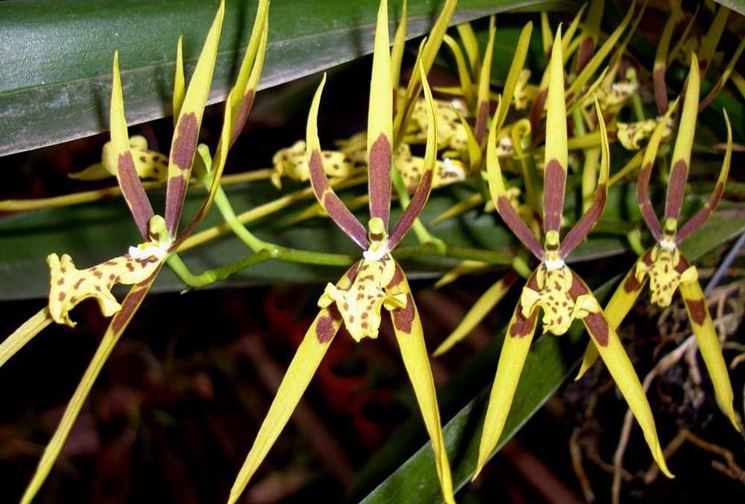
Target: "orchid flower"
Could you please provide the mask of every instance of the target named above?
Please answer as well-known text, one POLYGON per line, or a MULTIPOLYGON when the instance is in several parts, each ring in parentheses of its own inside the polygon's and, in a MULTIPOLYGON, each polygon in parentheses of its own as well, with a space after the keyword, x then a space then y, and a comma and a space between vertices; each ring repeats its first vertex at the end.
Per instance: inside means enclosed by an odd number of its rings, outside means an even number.
POLYGON ((598 350, 640 424, 653 456, 664 473, 670 476, 657 436, 653 417, 639 380, 614 330, 592 292, 581 278, 565 264, 564 260, 587 235, 599 219, 606 202, 609 170, 609 150, 606 130, 599 104, 595 103, 600 130, 602 155, 598 186, 593 202, 575 226, 561 240, 559 235, 567 171, 568 151, 561 34, 560 28, 553 45, 549 67, 544 178, 543 219, 544 240, 542 245, 509 204, 498 158, 494 154, 496 131, 493 123, 489 133, 487 164, 490 191, 498 212, 507 225, 540 262, 528 279, 508 327, 490 397, 481 439, 475 478, 489 458, 501 435, 538 320, 539 309, 543 311, 543 331, 559 335, 565 334, 574 319, 582 320, 598 350))
POLYGON ((317 131, 317 117, 325 76, 313 99, 307 123, 307 157, 312 188, 317 198, 332 219, 363 251, 363 257, 354 264, 336 284, 328 284, 318 302, 320 311, 311 325, 291 362, 230 493, 229 504, 236 502, 281 432, 342 324, 357 342, 365 338, 377 338, 383 311, 390 312, 396 338, 431 440, 443 496, 447 503, 454 502, 450 470, 441 429, 435 390, 420 320, 405 274, 390 253, 409 230, 429 196, 436 153, 436 133, 433 101, 423 69, 419 67, 421 82, 429 104, 430 119, 425 158, 426 171, 411 201, 389 235, 392 155, 392 102, 387 10, 387 1, 383 0, 378 11, 367 134, 369 206, 371 218, 366 229, 344 205, 329 184, 324 167, 324 161, 317 131))
MULTIPOLYGON (((176 79, 174 95, 179 96, 178 113, 168 164, 168 180, 164 215, 156 215, 139 179, 133 154, 142 146, 128 137, 117 51, 114 56, 110 118, 111 140, 104 149, 102 164, 107 170, 114 166, 117 180, 143 241, 122 255, 85 269, 78 269, 69 255, 50 254, 48 260, 52 278, 48 305, 0 345, 0 365, 50 322, 75 326, 69 312, 84 299, 95 298, 104 316, 111 317, 111 321, 95 354, 64 413, 59 425, 44 452, 34 475, 21 500, 25 504, 33 499, 51 470, 102 367, 168 259, 202 219, 211 206, 231 143, 231 137, 238 122, 233 121, 235 109, 245 111, 243 122, 251 105, 254 90, 241 81, 231 90, 226 106, 223 126, 215 158, 209 195, 188 225, 179 233, 178 227, 194 160, 200 126, 212 79, 224 15, 224 2, 221 2, 206 38, 188 88, 184 90, 183 80, 176 79), (121 304, 112 294, 111 290, 116 284, 133 285, 121 304)), ((262 1, 260 11, 264 16, 257 16, 249 47, 256 42, 267 29, 266 1, 262 1)), ((243 63, 251 67, 256 53, 249 50, 250 58, 243 63)), ((184 70, 177 63, 177 76, 184 70)))
MULTIPOLYGON (((637 194, 643 218, 657 242, 653 247, 645 251, 626 276, 606 307, 612 327, 617 327, 632 307, 648 279, 651 293, 651 302, 661 307, 669 306, 676 290, 680 291, 705 364, 713 383, 717 400, 735 428, 739 429, 733 406, 733 393, 717 335, 699 282, 697 270, 677 247, 701 226, 713 213, 723 194, 730 166, 732 145, 732 130, 725 110, 724 115, 727 130, 727 147, 717 183, 705 206, 680 227, 678 222, 689 169, 698 107, 700 79, 698 62, 694 53, 691 59, 691 65, 678 134, 672 157, 672 165, 666 199, 664 221, 661 225, 651 204, 648 187, 657 150, 668 120, 677 102, 671 105, 666 115, 655 130, 646 151, 638 179, 637 194)), ((597 359, 597 353, 592 345, 586 351, 578 378, 582 376, 597 359)))

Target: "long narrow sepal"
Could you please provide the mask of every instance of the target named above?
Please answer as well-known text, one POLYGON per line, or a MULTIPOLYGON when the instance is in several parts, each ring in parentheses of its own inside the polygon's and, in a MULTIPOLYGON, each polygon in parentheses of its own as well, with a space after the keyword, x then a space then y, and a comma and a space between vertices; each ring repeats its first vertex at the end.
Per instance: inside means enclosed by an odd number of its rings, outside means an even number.
POLYGON ((479 144, 483 145, 483 141, 486 134, 486 129, 490 111, 490 91, 489 87, 492 68, 492 62, 494 39, 496 31, 495 22, 495 18, 491 16, 489 26, 488 42, 485 51, 482 65, 479 76, 477 95, 476 120, 474 130, 474 134, 479 144))
POLYGON ((610 157, 608 138, 606 127, 601 108, 599 103, 596 98, 595 105, 600 132, 601 146, 601 162, 596 189, 591 205, 579 220, 561 241, 560 254, 561 259, 567 257, 572 250, 582 242, 599 220, 605 207, 608 189, 610 157))
MULTIPOLYGON (((528 315, 524 316, 522 303, 518 302, 507 329, 497 368, 495 379, 491 391, 480 442, 478 460, 472 479, 476 479, 489 459, 501 436, 533 337, 538 319, 538 309, 536 305, 528 315)), ((528 284, 534 283, 535 271, 528 280, 528 284)))
MULTIPOLYGON (((487 141, 487 149, 486 158, 488 183, 491 196, 497 211, 503 220, 523 244, 539 259, 543 258, 543 248, 532 232, 520 217, 510 203, 505 186, 497 154, 496 143, 496 121, 493 119, 487 141)), ((500 99, 495 115, 504 106, 500 99)))
POLYGON ((0 344, 0 367, 2 367, 10 358, 33 338, 53 321, 53 319, 47 307, 45 307, 30 318, 25 322, 0 344))
POLYGON ((330 186, 328 179, 323 166, 323 160, 317 128, 317 118, 320 101, 326 79, 325 73, 313 99, 309 113, 306 131, 306 139, 307 151, 306 156, 310 174, 310 180, 316 198, 332 220, 354 241, 363 249, 367 249, 369 244, 366 229, 343 203, 330 186))
POLYGON ((655 129, 644 152, 641 169, 638 176, 636 194, 642 216, 654 238, 658 240, 661 238, 661 226, 653 207, 651 201, 649 193, 649 185, 652 171, 657 155, 658 149, 669 120, 677 107, 678 98, 668 107, 667 111, 655 129))
POLYGON ((563 207, 568 161, 566 108, 564 90, 564 74, 561 42, 561 27, 559 27, 554 42, 550 64, 547 100, 546 139, 545 150, 543 224, 544 233, 551 231, 559 231, 563 207))
POLYGON ((741 430, 736 417, 733 405, 733 392, 725 362, 723 358, 721 346, 708 309, 704 293, 697 279, 686 282, 681 282, 679 287, 697 343, 713 385, 718 404, 730 420, 735 429, 741 430))
POLYGON ((667 66, 667 59, 671 40, 678 21, 676 17, 671 15, 668 19, 664 27, 657 46, 653 68, 653 76, 654 94, 659 114, 666 113, 668 103, 667 90, 665 78, 665 74, 667 66))
POLYGON ((501 99, 504 104, 496 117, 497 125, 497 129, 500 130, 507 116, 508 111, 513 99, 516 86, 525 63, 532 33, 532 22, 528 22, 523 28, 520 35, 505 83, 501 99))
POLYGON ((104 163, 111 167, 116 167, 116 177, 121 190, 140 233, 144 240, 148 240, 148 224, 150 219, 154 214, 151 204, 145 192, 136 170, 130 146, 124 109, 122 86, 119 68, 119 60, 118 51, 114 53, 113 68, 113 78, 110 111, 110 118, 111 140, 109 148, 104 150, 104 163))
MULTIPOLYGON (((250 450, 232 486, 228 500, 229 504, 235 503, 239 498, 280 434, 300 400, 322 359, 342 324, 342 318, 334 304, 326 308, 321 309, 306 333, 288 368, 250 450)), ((354 264, 336 284, 339 289, 348 289, 354 278, 358 265, 354 264)))
POLYGON ((435 165, 437 160, 437 131, 434 100, 424 70, 420 64, 419 71, 428 111, 428 123, 423 172, 413 197, 403 212, 389 238, 389 249, 394 249, 410 229, 424 207, 431 192, 435 165))
POLYGON ((486 316, 503 298, 519 277, 514 271, 510 271, 496 282, 480 296, 464 316, 462 320, 449 336, 442 342, 434 352, 433 356, 437 357, 442 355, 448 351, 456 344, 464 339, 486 316))
POLYGON ((588 304, 597 308, 597 312, 590 311, 582 320, 595 345, 601 357, 641 428, 652 455, 663 473, 670 478, 674 477, 667 467, 657 435, 653 416, 642 386, 625 351, 615 330, 609 323, 593 294, 576 273, 572 272, 573 282, 570 294, 575 302, 583 295, 585 300, 584 304, 588 304))
POLYGON ((216 59, 224 14, 224 0, 222 0, 206 39, 187 89, 176 125, 170 152, 165 213, 166 226, 171 237, 175 239, 189 181, 202 118, 208 96, 216 59))
POLYGON ((699 111, 701 111, 707 107, 716 97, 724 87, 732 74, 739 59, 745 49, 745 38, 743 38, 738 45, 729 62, 715 84, 699 105, 699 111))
POLYGON ((30 503, 38 492, 47 477, 59 455, 89 393, 104 364, 152 285, 160 269, 159 267, 148 279, 132 288, 123 301, 121 310, 114 315, 92 359, 74 393, 55 432, 45 450, 35 472, 24 493, 20 502, 24 504, 30 503))
POLYGON ((238 76, 231 92, 231 96, 228 100, 231 110, 232 123, 230 144, 232 145, 240 134, 244 127, 253 105, 255 95, 265 58, 268 35, 268 22, 269 0, 260 0, 255 17, 251 35, 241 65, 238 76))
POLYGON ((676 235, 676 242, 680 243, 707 221, 716 208, 724 192, 730 167, 732 150, 732 132, 731 125, 726 110, 723 110, 727 131, 727 143, 725 155, 719 177, 712 193, 702 209, 701 209, 682 226, 676 235))
POLYGON ((185 78, 183 54, 183 35, 180 35, 177 44, 177 52, 175 65, 172 101, 172 107, 174 127, 175 128, 178 120, 185 95, 185 78))
POLYGON ((379 6, 375 36, 373 62, 368 112, 367 143, 368 165, 368 187, 370 214, 372 218, 378 217, 383 221, 385 229, 388 229, 390 211, 391 189, 392 131, 392 118, 393 112, 392 99, 391 62, 389 50, 388 7, 387 0, 382 0, 379 6))
POLYGON ((715 53, 717 47, 726 26, 727 19, 731 10, 723 5, 720 5, 711 24, 702 39, 699 52, 700 60, 700 68, 702 72, 706 73, 715 53))
POLYGON ((476 72, 481 66, 481 59, 478 41, 474 31, 470 23, 463 23, 456 26, 459 37, 465 49, 471 71, 472 80, 477 78, 476 72))
MULTIPOLYGON (((399 97, 398 88, 399 90, 401 68, 407 33, 407 21, 408 15, 407 0, 403 0, 400 19, 394 36, 394 40, 391 50, 391 81, 392 91, 395 97, 399 97)), ((393 109, 398 109, 399 106, 397 102, 393 109)))
POLYGON ((465 58, 458 42, 446 34, 443 40, 450 50, 455 60, 461 93, 466 103, 469 107, 473 106, 475 98, 473 87, 473 83, 466 62, 465 58))
POLYGON ((576 64, 576 71, 579 72, 584 68, 591 59, 600 34, 600 26, 603 15, 605 0, 591 0, 590 7, 580 35, 579 46, 577 53, 576 64))
POLYGON ((406 307, 394 309, 391 314, 395 334, 406 370, 412 385, 426 428, 431 440, 436 470, 445 502, 454 504, 452 481, 445 443, 442 432, 435 388, 427 350, 425 344, 421 322, 405 274, 397 263, 396 272, 392 281, 386 289, 387 294, 404 294, 406 298, 406 307))
POLYGON ((692 52, 690 70, 687 82, 684 101, 679 124, 679 130, 672 157, 672 164, 666 198, 665 219, 678 219, 682 205, 690 164, 690 160, 698 111, 698 107, 700 84, 700 78, 699 65, 696 56, 692 52))
MULTIPOLYGON (((623 320, 633 306, 647 281, 647 275, 642 276, 641 280, 638 279, 637 273, 637 269, 640 263, 648 261, 651 250, 647 250, 636 262, 624 278, 603 310, 610 326, 617 330, 623 320)), ((579 380, 594 364, 600 356, 592 340, 587 346, 580 368, 575 380, 579 380)))

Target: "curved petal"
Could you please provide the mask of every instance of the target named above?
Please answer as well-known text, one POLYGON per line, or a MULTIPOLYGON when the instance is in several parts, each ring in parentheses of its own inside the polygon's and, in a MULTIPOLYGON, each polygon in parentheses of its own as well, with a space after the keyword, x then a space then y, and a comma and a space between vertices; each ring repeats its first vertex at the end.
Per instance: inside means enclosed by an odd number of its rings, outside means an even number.
POLYGON ((325 73, 315 95, 309 113, 306 131, 307 161, 310 173, 311 186, 317 199, 332 220, 354 241, 363 249, 367 249, 369 244, 366 229, 343 203, 333 190, 330 185, 323 166, 321 149, 317 129, 317 119, 321 96, 326 80, 325 73))
POLYGON ((395 334, 406 370, 412 385, 425 425, 430 437, 434 454, 435 464, 445 502, 454 504, 452 481, 445 443, 442 433, 437 397, 420 319, 406 277, 399 265, 396 265, 396 273, 393 280, 385 292, 391 294, 405 294, 407 301, 405 307, 392 310, 391 315, 395 334))
POLYGON ((697 343, 715 390, 715 394, 720 407, 728 417, 736 430, 741 430, 737 421, 733 405, 733 392, 726 365, 723 358, 720 343, 709 312, 704 294, 698 281, 694 280, 690 282, 681 282, 679 287, 697 343))
POLYGON ((731 125, 726 110, 723 110, 727 131, 727 145, 725 155, 720 173, 716 185, 704 207, 701 209, 682 226, 676 235, 676 243, 680 243, 707 221, 717 206, 724 192, 725 187, 730 167, 732 148, 732 132, 731 125))
POLYGON ((432 355, 436 357, 442 355, 448 351, 457 343, 464 339, 488 314, 501 300, 506 294, 510 288, 517 280, 518 276, 514 271, 510 271, 484 292, 465 315, 459 324, 453 331, 439 346, 432 355))
POLYGON ((148 228, 149 220, 154 214, 151 204, 145 192, 136 170, 130 146, 124 109, 122 86, 119 68, 118 51, 115 51, 113 63, 113 78, 110 111, 110 121, 111 137, 110 148, 104 151, 104 166, 115 167, 117 180, 132 215, 143 239, 147 240, 149 235, 148 228))
POLYGON ((150 278, 132 288, 123 301, 121 310, 114 315, 92 359, 74 393, 55 432, 45 450, 34 474, 21 499, 21 504, 27 504, 32 501, 51 470, 61 451, 87 397, 106 360, 139 307, 157 276, 159 268, 150 278))
MULTIPOLYGON (((518 302, 507 330, 501 352, 485 418, 480 442, 478 460, 472 479, 476 479, 491 455, 498 442, 503 430, 533 337, 538 319, 538 310, 537 305, 533 308, 528 317, 524 317, 522 304, 518 302)), ((535 277, 535 271, 531 278, 535 277)))
POLYGON ((25 322, 0 344, 0 368, 20 349, 53 321, 53 319, 47 306, 43 308, 25 322))

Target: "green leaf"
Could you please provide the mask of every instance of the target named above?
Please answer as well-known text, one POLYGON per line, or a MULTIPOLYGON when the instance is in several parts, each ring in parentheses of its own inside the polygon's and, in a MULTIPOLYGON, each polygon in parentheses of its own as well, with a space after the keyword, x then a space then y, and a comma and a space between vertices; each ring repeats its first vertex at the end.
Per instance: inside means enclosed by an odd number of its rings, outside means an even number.
MULTIPOLYGON (((421 420, 416 416, 403 426, 360 472, 357 480, 346 501, 370 504, 393 502, 442 502, 429 443, 425 441, 421 420), (405 440, 414 440, 415 446, 405 440)), ((454 488, 460 488, 468 482, 475 467, 484 415, 504 332, 503 328, 487 350, 478 354, 460 368, 439 394, 443 419, 457 411, 442 428, 450 458, 454 488), (464 398, 473 398, 462 407, 464 398)), ((550 335, 540 337, 530 350, 500 442, 499 448, 516 433, 571 374, 586 347, 588 337, 580 324, 574 324, 568 334, 560 338, 550 335)), ((722 209, 681 247, 692 261, 735 236, 745 231, 745 207, 723 205, 722 209)), ((622 276, 618 275, 594 291, 600 301, 604 302, 622 276)), ((502 323, 506 325, 510 310, 503 310, 502 323)))
MULTIPOLYGON (((111 81, 110 64, 114 50, 119 48, 129 124, 140 123, 169 115, 177 41, 180 34, 184 34, 184 55, 188 73, 193 66, 217 5, 217 1, 191 0, 135 0, 124 2, 117 0, 12 0, 0 2, 0 133, 0 156, 54 144, 98 133, 107 129, 106 114, 111 81)), ((315 0, 302 2, 277 1, 271 4, 268 54, 260 88, 273 86, 338 65, 371 52, 378 0, 315 0)), ((248 37, 256 8, 256 1, 232 1, 228 4, 210 104, 223 100, 236 73, 248 37)), ((452 23, 460 22, 515 8, 549 3, 536 0, 461 0, 452 23)), ((441 3, 424 0, 409 0, 409 38, 425 34, 441 3)), ((400 5, 392 9, 391 24, 395 23, 400 5)), ((572 2, 549 2, 554 6, 572 2)))

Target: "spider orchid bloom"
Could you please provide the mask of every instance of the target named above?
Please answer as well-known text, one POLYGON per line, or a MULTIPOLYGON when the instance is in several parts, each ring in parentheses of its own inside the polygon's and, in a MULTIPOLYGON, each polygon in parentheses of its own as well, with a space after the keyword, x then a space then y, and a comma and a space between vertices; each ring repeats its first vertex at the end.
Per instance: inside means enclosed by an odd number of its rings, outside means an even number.
POLYGON ((670 477, 657 436, 653 417, 641 385, 617 336, 592 292, 581 278, 565 264, 564 260, 585 237, 599 220, 606 201, 609 171, 609 150, 606 130, 599 104, 595 103, 600 130, 602 155, 598 185, 592 204, 578 222, 561 240, 559 236, 568 156, 561 39, 560 28, 552 50, 547 98, 547 107, 543 212, 543 246, 509 204, 498 158, 495 154, 496 128, 492 127, 489 131, 487 165, 489 187, 498 212, 508 226, 541 263, 527 281, 508 327, 490 397, 481 439, 475 479, 486 463, 501 435, 538 320, 539 309, 543 310, 543 331, 559 335, 565 334, 574 319, 581 319, 621 391, 641 426, 654 458, 664 473, 670 477))
MULTIPOLYGON (((666 123, 676 103, 671 105, 664 119, 657 127, 647 148, 638 178, 637 193, 642 215, 657 243, 645 252, 628 273, 606 307, 611 324, 617 328, 631 308, 649 279, 651 302, 661 307, 668 307, 676 290, 680 291, 703 359, 713 383, 717 401, 736 429, 740 430, 733 407, 733 393, 720 345, 698 278, 697 270, 677 247, 711 216, 723 194, 730 166, 732 142, 731 126, 725 110, 724 115, 727 131, 727 147, 717 184, 705 205, 679 229, 678 221, 689 169, 698 105, 700 76, 695 54, 691 57, 691 66, 677 140, 674 148, 665 208, 664 225, 660 224, 651 203, 648 189, 652 168, 666 123)), ((586 351, 578 378, 597 360, 597 353, 591 344, 586 351)))
MULTIPOLYGON (((68 313, 85 298, 96 298, 104 316, 113 317, 53 436, 46 448, 20 502, 27 503, 33 499, 51 470, 103 365, 145 297, 165 262, 207 213, 214 198, 236 128, 242 128, 243 122, 233 120, 236 111, 244 110, 244 122, 250 108, 263 61, 263 50, 266 44, 268 2, 261 1, 244 65, 251 74, 244 72, 228 96, 220 140, 212 167, 212 182, 208 196, 189 224, 179 234, 178 227, 194 160, 200 126, 212 79, 224 14, 224 2, 221 2, 202 49, 188 88, 184 92, 183 81, 176 80, 174 95, 180 97, 175 132, 168 161, 168 181, 164 216, 156 215, 139 179, 127 130, 117 51, 114 56, 110 118, 111 140, 106 147, 104 165, 115 166, 118 184, 144 241, 123 255, 86 269, 78 270, 69 255, 51 254, 48 258, 51 274, 51 286, 48 306, 33 317, 0 345, 0 366, 50 321, 75 326, 68 313), (121 304, 112 294, 111 290, 116 284, 133 285, 121 304)), ((177 76, 184 69, 177 63, 177 76)))
MULTIPOLYGON (((396 338, 431 440, 443 497, 447 503, 454 503, 451 475, 441 428, 435 390, 419 316, 404 272, 390 254, 405 235, 422 209, 429 195, 436 154, 436 130, 430 127, 426 144, 426 171, 410 203, 404 210, 392 233, 388 233, 391 195, 392 137, 392 103, 387 13, 387 4, 385 0, 380 3, 377 23, 368 124, 368 173, 370 220, 367 230, 344 205, 330 186, 324 170, 322 153, 317 132, 317 117, 325 76, 315 95, 309 114, 307 126, 308 164, 310 168, 311 182, 316 197, 332 219, 363 251, 363 257, 354 264, 336 284, 328 284, 318 302, 321 309, 311 325, 291 362, 230 493, 229 504, 236 502, 284 427, 339 329, 343 323, 355 341, 377 337, 383 310, 390 312, 396 338)), ((423 70, 420 65, 421 79, 430 110, 430 125, 435 125, 432 98, 423 70)))

